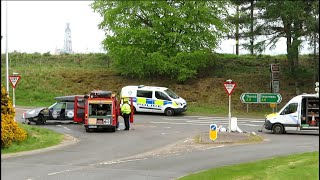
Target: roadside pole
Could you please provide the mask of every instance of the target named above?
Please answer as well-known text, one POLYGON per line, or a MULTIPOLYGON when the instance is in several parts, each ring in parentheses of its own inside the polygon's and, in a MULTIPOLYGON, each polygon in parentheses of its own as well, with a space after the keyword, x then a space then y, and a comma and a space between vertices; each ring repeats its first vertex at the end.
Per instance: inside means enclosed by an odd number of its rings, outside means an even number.
POLYGON ((225 90, 227 91, 229 99, 229 106, 228 121, 228 131, 230 134, 231 130, 231 95, 236 85, 237 84, 230 79, 228 79, 224 84, 225 90))
POLYGON ((230 134, 231 130, 231 95, 229 95, 229 107, 228 120, 228 131, 230 134))

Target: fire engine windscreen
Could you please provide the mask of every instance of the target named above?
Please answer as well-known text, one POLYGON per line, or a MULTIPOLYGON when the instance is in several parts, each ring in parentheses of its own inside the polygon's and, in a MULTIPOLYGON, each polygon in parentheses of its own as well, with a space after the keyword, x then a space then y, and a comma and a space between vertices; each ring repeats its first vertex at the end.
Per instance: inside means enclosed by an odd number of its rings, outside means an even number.
POLYGON ((89 104, 89 116, 111 116, 111 109, 112 105, 110 104, 89 104))

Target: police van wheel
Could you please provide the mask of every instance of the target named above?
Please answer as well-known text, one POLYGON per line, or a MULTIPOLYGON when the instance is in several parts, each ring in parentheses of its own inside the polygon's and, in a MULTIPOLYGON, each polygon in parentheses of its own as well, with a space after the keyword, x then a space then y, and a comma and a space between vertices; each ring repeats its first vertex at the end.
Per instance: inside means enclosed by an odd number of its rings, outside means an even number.
POLYGON ((174 110, 172 108, 168 108, 164 110, 166 111, 164 112, 166 116, 173 116, 174 114, 174 110))
POLYGON ((273 133, 276 134, 282 134, 284 131, 284 129, 282 125, 280 124, 274 124, 272 128, 273 133))

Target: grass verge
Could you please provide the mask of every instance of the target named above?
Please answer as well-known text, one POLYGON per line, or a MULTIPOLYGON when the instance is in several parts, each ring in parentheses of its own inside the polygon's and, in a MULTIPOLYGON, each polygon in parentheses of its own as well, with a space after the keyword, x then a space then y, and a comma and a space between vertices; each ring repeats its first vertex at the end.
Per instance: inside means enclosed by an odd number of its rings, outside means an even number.
POLYGON ((276 157, 269 159, 247 163, 216 168, 193 174, 180 178, 178 180, 196 180, 200 179, 202 180, 217 179, 215 180, 224 179, 240 179, 253 180, 257 179, 262 180, 276 180, 289 179, 293 180, 308 179, 319 179, 319 152, 309 152, 307 153, 297 154, 286 156, 282 156, 276 157))
POLYGON ((23 124, 19 123, 20 127, 27 131, 28 135, 28 136, 26 140, 20 143, 14 142, 10 147, 3 149, 1 149, 1 153, 3 154, 20 152, 24 151, 28 151, 38 149, 49 147, 61 143, 64 137, 64 135, 60 133, 55 132, 55 131, 44 128, 37 127, 23 124))

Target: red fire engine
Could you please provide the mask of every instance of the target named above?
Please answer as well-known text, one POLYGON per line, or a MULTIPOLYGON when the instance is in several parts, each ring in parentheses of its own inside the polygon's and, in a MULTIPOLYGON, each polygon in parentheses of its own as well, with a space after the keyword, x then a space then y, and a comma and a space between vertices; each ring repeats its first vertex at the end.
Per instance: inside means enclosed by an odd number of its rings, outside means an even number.
MULTIPOLYGON (((120 116, 120 107, 121 99, 119 103, 115 95, 110 92, 112 91, 104 91, 99 90, 95 91, 91 91, 88 95, 82 96, 75 96, 74 115, 74 122, 84 123, 85 128, 87 132, 91 130, 98 129, 111 129, 114 133, 118 129, 119 123, 118 116, 120 116)), ((131 98, 131 110, 132 108, 130 119, 130 123, 133 123, 133 118, 134 114, 132 100, 131 98)))

